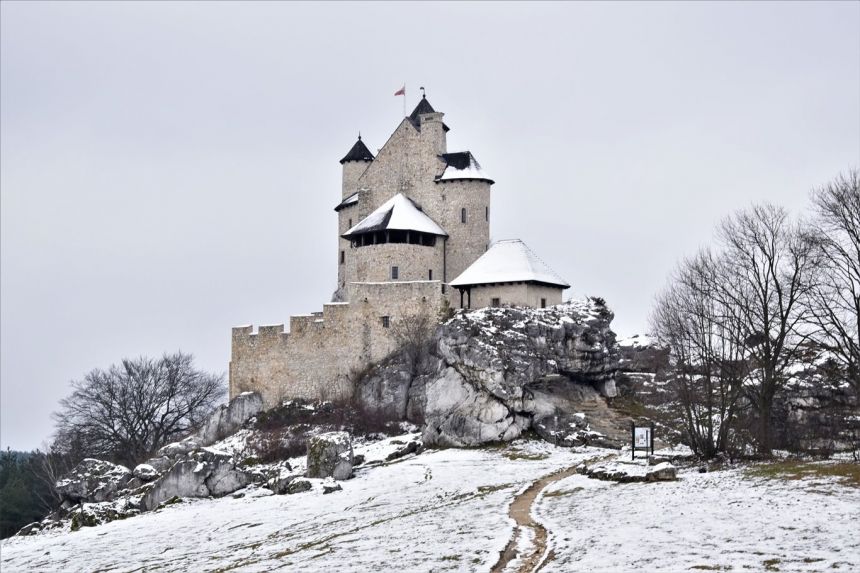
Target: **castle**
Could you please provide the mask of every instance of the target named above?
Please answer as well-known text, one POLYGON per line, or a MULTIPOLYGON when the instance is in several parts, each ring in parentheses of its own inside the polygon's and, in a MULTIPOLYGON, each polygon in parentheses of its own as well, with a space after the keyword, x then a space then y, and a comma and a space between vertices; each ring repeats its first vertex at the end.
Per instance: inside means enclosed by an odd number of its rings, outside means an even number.
POLYGON ((396 347, 393 331, 399 322, 422 314, 436 320, 442 308, 477 308, 501 305, 543 307, 562 303, 562 290, 570 287, 519 240, 490 242, 491 187, 494 183, 469 151, 448 153, 446 139, 449 128, 424 96, 411 114, 404 118, 375 157, 360 137, 342 160, 342 198, 335 208, 338 218, 337 287, 330 303, 324 304, 321 312, 290 317, 288 333, 283 325, 261 326, 255 334, 251 325, 233 328, 229 383, 230 398, 248 390, 260 392, 269 407, 289 398, 332 398, 350 394, 353 374, 388 356, 396 347))

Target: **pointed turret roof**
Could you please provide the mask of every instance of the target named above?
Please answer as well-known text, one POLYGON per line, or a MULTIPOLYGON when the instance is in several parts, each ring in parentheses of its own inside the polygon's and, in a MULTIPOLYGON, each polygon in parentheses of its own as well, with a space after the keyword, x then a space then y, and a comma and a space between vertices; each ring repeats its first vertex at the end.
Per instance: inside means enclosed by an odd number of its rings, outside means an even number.
POLYGON ((427 215, 410 199, 402 194, 398 193, 379 207, 363 220, 343 234, 344 238, 371 232, 385 230, 409 230, 442 236, 447 236, 446 232, 434 221, 427 215))
MULTIPOLYGON (((420 131, 420 114, 436 113, 435 110, 426 98, 426 96, 422 96, 422 98, 412 112, 408 117, 409 120, 416 129, 420 131)), ((448 126, 443 123, 443 127, 446 132, 449 131, 448 126)))
POLYGON ((339 162, 342 164, 348 161, 374 161, 374 156, 362 141, 360 133, 357 141, 349 151, 339 162))
POLYGON ((515 282, 528 282, 555 286, 565 289, 571 286, 561 278, 519 239, 498 241, 462 273, 449 284, 454 287, 463 287, 496 283, 515 282))

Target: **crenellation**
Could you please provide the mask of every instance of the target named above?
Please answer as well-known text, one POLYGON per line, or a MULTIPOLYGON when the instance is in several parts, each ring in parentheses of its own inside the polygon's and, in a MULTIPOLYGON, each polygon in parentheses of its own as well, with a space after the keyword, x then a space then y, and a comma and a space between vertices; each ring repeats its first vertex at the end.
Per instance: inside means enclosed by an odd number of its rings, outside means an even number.
MULTIPOLYGON (((448 284, 485 254, 489 245, 491 180, 484 176, 470 152, 448 153, 445 118, 423 98, 411 116, 404 118, 374 157, 360 137, 342 160, 342 193, 337 208, 337 286, 331 302, 323 305, 321 311, 289 317, 289 332, 281 325, 261 326, 255 335, 251 326, 233 328, 230 370, 230 395, 251 389, 260 392, 269 407, 287 398, 332 398, 351 395, 354 374, 396 350, 394 331, 413 316, 428 316, 434 321, 445 303, 459 307, 460 291, 453 291, 448 284)), ((522 304, 560 300, 561 289, 522 285, 469 287, 473 302, 490 304, 494 297, 522 304)))

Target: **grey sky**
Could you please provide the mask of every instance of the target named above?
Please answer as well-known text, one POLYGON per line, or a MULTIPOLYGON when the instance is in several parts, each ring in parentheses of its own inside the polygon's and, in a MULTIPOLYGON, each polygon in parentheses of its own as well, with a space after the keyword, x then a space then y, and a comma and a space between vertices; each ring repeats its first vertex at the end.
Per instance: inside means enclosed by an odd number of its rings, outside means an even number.
POLYGON ((801 212, 811 188, 860 163, 860 3, 394 4, 17 3, 1 3, 0 95, 2 300, 2 447, 34 448, 51 434, 50 414, 73 378, 126 356, 180 350, 195 353, 202 368, 226 371, 231 325, 284 322, 289 315, 319 310, 334 289, 336 273, 335 205, 340 195, 340 159, 360 131, 371 150, 381 147, 402 116, 401 100, 391 94, 405 82, 410 110, 422 84, 450 127, 449 151, 470 149, 494 179, 492 238, 521 238, 571 284, 573 295, 602 295, 616 312, 615 330, 625 335, 645 330, 651 300, 678 258, 709 241, 719 218, 754 201, 774 201, 801 212))

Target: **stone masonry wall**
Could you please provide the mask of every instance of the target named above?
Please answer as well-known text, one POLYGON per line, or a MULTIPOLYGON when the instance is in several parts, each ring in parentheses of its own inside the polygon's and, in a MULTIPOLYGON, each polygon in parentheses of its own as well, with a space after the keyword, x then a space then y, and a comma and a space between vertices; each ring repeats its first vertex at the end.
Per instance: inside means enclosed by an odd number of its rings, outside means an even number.
POLYGON ((351 377, 366 366, 387 356, 394 348, 392 330, 398 322, 416 314, 425 314, 435 318, 441 306, 441 285, 438 280, 389 283, 352 283, 347 286, 351 302, 325 304, 321 313, 290 317, 290 332, 284 332, 284 325, 261 326, 256 334, 251 326, 233 328, 229 387, 230 399, 245 391, 256 391, 262 394, 267 407, 271 407, 288 398, 330 399, 352 394, 351 377), (382 317, 388 316, 390 328, 384 328, 382 317))
POLYGON ((433 269, 433 280, 440 280, 442 276, 443 238, 439 237, 434 247, 402 243, 392 243, 352 248, 346 251, 348 276, 356 277, 357 282, 380 282, 393 280, 391 276, 391 266, 398 266, 398 281, 418 281, 429 280, 429 270, 433 269))
MULTIPOLYGON (((491 306, 491 298, 500 298, 501 306, 525 306, 535 308, 541 308, 541 298, 546 298, 546 306, 554 306, 562 303, 563 292, 561 288, 521 283, 490 286, 477 286, 471 288, 471 309, 477 309, 491 306)), ((452 295, 452 303, 460 307, 459 291, 455 291, 452 295)), ((468 297, 464 292, 463 299, 463 307, 467 305, 468 297)))

